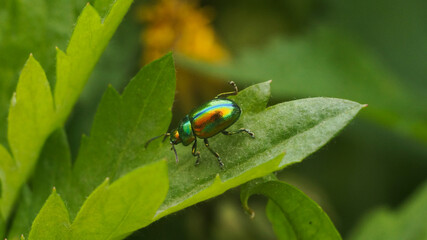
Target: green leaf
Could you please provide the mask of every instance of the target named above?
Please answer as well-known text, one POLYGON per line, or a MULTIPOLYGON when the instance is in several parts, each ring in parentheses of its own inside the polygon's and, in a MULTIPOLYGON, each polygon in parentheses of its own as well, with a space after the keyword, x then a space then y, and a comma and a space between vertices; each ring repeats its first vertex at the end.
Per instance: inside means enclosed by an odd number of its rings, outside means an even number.
POLYGON ((62 129, 56 131, 48 138, 41 154, 33 176, 30 182, 31 188, 24 185, 16 212, 8 234, 8 239, 19 239, 20 234, 28 235, 32 223, 48 197, 51 193, 52 186, 60 189, 64 188, 71 174, 71 168, 70 149, 69 151, 66 135, 62 129))
POLYGON ((427 183, 424 183, 410 199, 402 205, 399 209, 393 210, 383 207, 375 210, 366 216, 356 227, 350 235, 349 239, 354 240, 368 240, 385 239, 394 240, 403 239, 410 240, 427 239, 427 183))
POLYGON ((270 199, 267 209, 267 214, 274 227, 275 232, 277 235, 278 239, 329 239, 342 239, 329 218, 318 205, 299 190, 283 182, 277 181, 269 181, 261 183, 254 182, 247 183, 242 189, 241 196, 241 200, 244 208, 249 210, 248 204, 248 200, 251 195, 258 194, 262 194, 270 199))
POLYGON ((384 125, 405 135, 413 137, 427 143, 427 100, 418 98, 401 84, 393 74, 389 71, 370 53, 343 34, 340 34, 333 30, 324 27, 313 30, 302 36, 288 39, 278 38, 273 40, 264 49, 246 49, 231 62, 220 65, 214 65, 192 61, 183 57, 178 58, 178 62, 183 65, 208 74, 225 78, 230 78, 240 82, 251 83, 269 79, 277 80, 277 85, 273 90, 273 96, 282 98, 298 96, 327 96, 343 98, 370 104, 370 108, 361 116, 384 125))
POLYGON ((131 18, 124 18, 100 59, 90 77, 77 103, 73 109, 73 113, 67 121, 66 130, 73 156, 77 156, 78 151, 82 134, 91 132, 90 131, 97 108, 106 89, 110 85, 117 89, 123 89, 139 68, 140 52, 135 50, 140 48, 139 36, 140 36, 140 26, 131 18), (121 66, 119 67, 111 67, 113 66, 121 66))
POLYGON ((158 208, 165 198, 168 188, 167 166, 166 161, 162 160, 155 163, 143 166, 127 174, 109 186, 109 179, 105 180, 88 198, 77 215, 72 225, 71 239, 88 239, 92 240, 101 239, 121 239, 134 231, 147 225, 151 222, 158 208))
POLYGON ((87 1, 79 3, 73 3, 77 1, 63 0, 50 1, 46 0, 20 1, 9 0, 2 0, 0 3, 0 48, 0 85, 0 143, 6 144, 6 122, 9 103, 15 89, 19 74, 30 53, 33 53, 44 67, 49 80, 53 85, 55 70, 55 46, 65 47, 69 38, 79 12, 87 1))
POLYGON ((11 200, 7 201, 5 197, 15 193, 17 188, 20 186, 18 180, 16 176, 17 170, 15 163, 12 157, 6 149, 0 144, 0 175, 2 187, 2 195, 0 203, 1 203, 0 229, 0 236, 4 236, 5 225, 5 219, 7 219, 7 215, 4 214, 7 209, 9 208, 5 208, 5 205, 12 205, 11 200))
POLYGON ((63 203, 55 191, 48 199, 33 223, 30 234, 30 239, 121 239, 138 229, 143 227, 151 223, 156 211, 163 201, 168 191, 167 164, 165 160, 161 160, 154 163, 145 165, 127 174, 110 185, 108 178, 87 198, 70 227, 68 216, 68 212, 63 203))
POLYGON ((29 240, 37 240, 42 239, 46 240, 53 239, 69 239, 68 234, 70 230, 70 225, 68 213, 64 203, 61 198, 56 192, 55 187, 52 193, 37 216, 33 223, 31 231, 29 235, 29 240))
POLYGON ((4 217, 7 219, 16 196, 21 184, 25 182, 27 175, 34 166, 38 157, 38 153, 43 145, 45 139, 54 128, 52 118, 54 114, 53 103, 52 97, 50 91, 50 87, 43 70, 37 61, 30 55, 30 56, 21 74, 17 89, 16 95, 13 97, 9 112, 9 119, 8 134, 9 144, 12 152, 13 160, 3 168, 5 175, 2 180, 5 184, 4 188, 9 189, 8 194, 2 195, 1 208, 4 217), (42 139, 44 141, 36 141, 42 139))
POLYGON ((282 239, 291 240, 296 240, 298 239, 292 225, 291 224, 284 214, 279 206, 273 202, 274 201, 269 200, 266 207, 266 213, 268 218, 272 225, 274 231, 277 237, 277 239, 282 240, 282 239))
POLYGON ((42 68, 31 54, 20 76, 15 96, 13 97, 9 112, 8 124, 8 134, 9 144, 14 158, 18 167, 25 169, 21 170, 25 172, 34 167, 35 161, 42 146, 45 141, 34 141, 40 139, 46 139, 56 126, 53 118, 55 113, 54 110, 52 97, 49 84, 42 68))
POLYGON ((169 169, 170 189, 167 197, 156 216, 157 219, 201 201, 211 198, 252 179, 263 176, 292 164, 300 161, 324 145, 344 127, 358 112, 362 108, 360 104, 346 100, 327 98, 317 98, 297 100, 279 104, 265 108, 269 98, 270 88, 270 81, 249 87, 241 92, 233 99, 241 106, 243 114, 239 120, 230 129, 248 128, 254 132, 256 137, 253 139, 244 134, 231 136, 219 135, 209 139, 211 147, 220 153, 226 169, 221 171, 214 156, 205 147, 198 145, 202 157, 200 166, 195 167, 190 147, 176 146, 180 160, 177 165, 173 159, 173 155, 166 144, 159 150, 154 142, 146 151, 163 151, 165 156, 169 158, 169 169))
POLYGON ((64 122, 76 101, 96 63, 131 4, 132 0, 115 1, 109 13, 103 21, 94 8, 88 4, 80 15, 65 54, 61 50, 57 49, 57 83, 55 87, 54 98, 59 121, 64 122))
POLYGON ((154 142, 145 150, 144 145, 148 139, 165 132, 171 116, 170 109, 173 99, 175 77, 172 56, 169 54, 143 68, 132 81, 121 96, 111 88, 105 94, 96 115, 90 137, 84 138, 71 178, 64 192, 72 217, 87 197, 107 176, 117 180, 117 188, 109 187, 107 182, 98 187, 89 197, 75 218, 72 228, 74 238, 80 239, 84 236, 91 238, 123 238, 131 232, 148 224, 161 217, 222 193, 227 190, 255 178, 260 177, 291 164, 299 161, 322 146, 349 122, 363 106, 346 100, 323 98, 306 99, 279 104, 265 109, 270 94, 270 81, 256 85, 242 91, 234 99, 241 107, 244 114, 232 128, 247 127, 255 132, 256 140, 243 135, 229 136, 217 136, 211 139, 212 145, 222 153, 227 152, 222 156, 227 168, 222 172, 211 154, 201 147, 202 163, 196 168, 189 148, 177 146, 181 161, 177 166, 169 146, 158 141, 154 142), (151 184, 163 183, 160 179, 169 180, 170 186, 165 202, 161 195, 153 202, 152 211, 135 209, 133 207, 149 205, 144 203, 128 203, 126 199, 144 199, 149 202, 152 196, 157 196, 153 189, 160 192, 161 187, 152 188, 147 195, 133 196, 136 186, 132 183, 138 183, 137 176, 144 180, 147 175, 151 184), (127 173, 142 164, 141 170, 162 157, 168 158, 169 172, 166 178, 166 170, 151 170, 146 173, 127 173), (136 221, 131 213, 139 214, 136 221), (127 212, 130 214, 116 217, 127 212), (163 202, 160 209, 156 208, 163 202))
POLYGON ((147 153, 144 148, 145 142, 153 136, 166 132, 171 118, 171 107, 175 90, 175 70, 172 55, 168 54, 162 58, 149 64, 143 68, 139 72, 131 81, 121 96, 111 87, 107 90, 102 99, 94 121, 90 136, 83 138, 81 147, 73 171, 73 182, 71 191, 68 198, 71 211, 71 215, 75 214, 87 195, 107 177, 114 180, 135 168, 144 164, 163 158, 154 151, 147 153))
MULTIPOLYGON (((31 55, 22 71, 15 96, 12 100, 8 120, 8 139, 13 159, 9 161, 10 157, 6 157, 1 164, 3 175, 2 181, 3 189, 9 193, 3 195, 1 201, 1 207, 3 218, 7 221, 20 188, 26 181, 33 170, 42 147, 47 137, 56 129, 63 125, 100 55, 131 4, 132 0, 119 0, 114 2, 111 9, 103 22, 96 11, 89 4, 85 7, 75 27, 66 54, 57 48, 57 79, 53 97, 43 69, 31 55)), ((5 147, 0 147, 2 152, 5 147)))

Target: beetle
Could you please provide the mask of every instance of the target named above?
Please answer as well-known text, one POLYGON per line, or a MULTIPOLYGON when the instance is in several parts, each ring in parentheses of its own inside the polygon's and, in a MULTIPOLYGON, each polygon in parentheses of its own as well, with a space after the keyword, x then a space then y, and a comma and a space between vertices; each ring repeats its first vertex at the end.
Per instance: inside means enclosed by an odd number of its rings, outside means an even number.
POLYGON ((200 162, 200 153, 197 149, 197 138, 203 139, 205 145, 208 149, 217 159, 220 167, 223 169, 224 165, 218 153, 211 148, 209 144, 208 139, 220 133, 227 135, 231 135, 243 132, 254 138, 255 134, 248 129, 242 128, 236 131, 226 131, 226 129, 235 123, 239 118, 242 112, 241 108, 233 101, 225 97, 239 94, 238 93, 238 89, 236 84, 232 81, 229 83, 234 87, 234 91, 219 94, 214 99, 209 101, 194 109, 179 122, 178 127, 167 133, 152 138, 146 142, 145 147, 146 149, 150 142, 160 137, 164 136, 163 141, 169 136, 170 138, 171 150, 173 150, 175 154, 176 162, 178 162, 178 155, 174 145, 182 143, 185 147, 193 143, 192 150, 192 155, 197 158, 195 165, 197 166, 200 162))

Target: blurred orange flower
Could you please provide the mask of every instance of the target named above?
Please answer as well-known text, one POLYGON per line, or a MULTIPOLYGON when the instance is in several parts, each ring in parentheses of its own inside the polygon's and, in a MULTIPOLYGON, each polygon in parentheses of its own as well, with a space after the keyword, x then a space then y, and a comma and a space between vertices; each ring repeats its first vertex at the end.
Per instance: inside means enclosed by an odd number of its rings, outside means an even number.
POLYGON ((199 2, 196 0, 158 0, 154 6, 140 8, 138 15, 141 21, 146 23, 146 27, 141 36, 142 42, 145 48, 143 57, 143 63, 147 63, 160 57, 171 50, 178 52, 188 57, 204 61, 215 62, 223 60, 228 57, 228 52, 219 42, 214 30, 211 25, 212 15, 209 8, 202 8, 198 6, 199 2))

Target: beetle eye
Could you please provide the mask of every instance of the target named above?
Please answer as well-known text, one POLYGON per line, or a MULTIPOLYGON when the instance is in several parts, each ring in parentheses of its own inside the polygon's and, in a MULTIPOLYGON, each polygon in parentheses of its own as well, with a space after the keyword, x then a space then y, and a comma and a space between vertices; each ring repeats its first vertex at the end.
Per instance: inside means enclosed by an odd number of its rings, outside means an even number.
POLYGON ((181 141, 178 130, 175 130, 171 132, 170 138, 170 142, 174 144, 179 144, 181 141))

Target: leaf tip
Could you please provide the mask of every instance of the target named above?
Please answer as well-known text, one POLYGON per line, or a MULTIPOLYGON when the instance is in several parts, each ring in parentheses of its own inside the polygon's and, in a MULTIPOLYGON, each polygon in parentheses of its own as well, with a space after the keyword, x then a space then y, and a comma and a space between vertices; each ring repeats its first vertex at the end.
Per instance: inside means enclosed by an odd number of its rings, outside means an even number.
POLYGON ((13 92, 13 94, 11 100, 11 105, 12 107, 16 105, 17 99, 16 92, 13 92))
MULTIPOLYGON (((35 65, 35 66, 39 65, 38 61, 37 61, 32 53, 30 53, 25 65, 35 65)), ((25 66, 23 70, 24 72, 25 70, 25 66)), ((40 67, 41 69, 41 66, 37 66, 40 67)), ((22 73, 21 74, 22 76, 22 73)))
POLYGON ((255 217, 255 211, 254 211, 251 209, 249 209, 250 213, 249 211, 250 215, 250 219, 254 219, 255 217))
POLYGON ((36 61, 32 53, 30 53, 28 58, 27 63, 31 61, 36 61))
POLYGON ((368 104, 364 104, 363 103, 362 108, 364 108, 368 107, 368 104))
POLYGON ((221 184, 222 182, 221 178, 219 173, 217 173, 214 180, 213 184, 221 184))
POLYGON ((247 206, 244 206, 245 213, 246 212, 249 216, 249 217, 251 220, 255 218, 255 211, 250 208, 250 207, 246 205, 247 206))
POLYGON ((272 81, 272 80, 273 79, 271 79, 267 81, 270 85, 272 81))
POLYGON ((52 189, 52 193, 56 193, 56 188, 55 185, 52 189))

